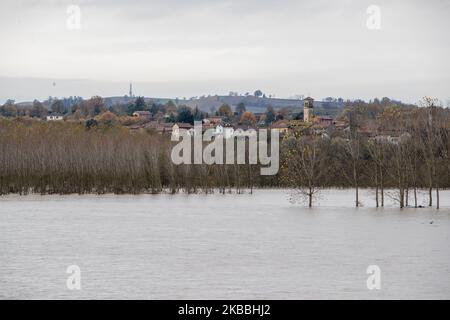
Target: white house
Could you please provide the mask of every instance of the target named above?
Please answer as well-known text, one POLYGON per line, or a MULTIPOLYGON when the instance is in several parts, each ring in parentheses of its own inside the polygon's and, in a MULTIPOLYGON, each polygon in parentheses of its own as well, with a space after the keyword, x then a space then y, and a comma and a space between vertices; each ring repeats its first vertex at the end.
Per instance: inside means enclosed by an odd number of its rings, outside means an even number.
POLYGON ((46 118, 47 121, 59 121, 63 120, 63 116, 59 115, 48 115, 46 118))
POLYGON ((401 134, 396 136, 390 135, 379 135, 371 139, 378 141, 376 142, 383 142, 397 145, 401 142, 407 141, 407 140, 411 138, 411 135, 408 133, 403 133, 401 134))

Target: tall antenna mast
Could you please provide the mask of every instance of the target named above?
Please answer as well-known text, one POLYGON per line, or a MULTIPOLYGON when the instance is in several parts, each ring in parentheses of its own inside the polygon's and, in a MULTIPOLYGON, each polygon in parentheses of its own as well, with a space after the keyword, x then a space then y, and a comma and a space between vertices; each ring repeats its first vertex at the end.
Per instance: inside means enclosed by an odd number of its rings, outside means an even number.
POLYGON ((131 97, 133 97, 132 88, 132 84, 130 81, 129 95, 131 97))

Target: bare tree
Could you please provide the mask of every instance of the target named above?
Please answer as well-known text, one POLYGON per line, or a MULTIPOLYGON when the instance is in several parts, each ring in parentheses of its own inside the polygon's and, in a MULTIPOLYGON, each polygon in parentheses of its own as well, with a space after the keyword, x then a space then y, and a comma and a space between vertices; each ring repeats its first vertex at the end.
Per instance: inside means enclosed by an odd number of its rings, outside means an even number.
POLYGON ((289 187, 293 188, 294 192, 292 196, 293 200, 307 201, 309 207, 313 207, 313 200, 316 194, 320 191, 319 182, 321 178, 325 173, 321 165, 325 154, 320 148, 320 136, 314 135, 305 136, 300 132, 294 132, 293 134, 286 136, 284 142, 285 150, 283 167, 284 173, 284 180, 289 187))
POLYGON ((381 201, 381 207, 384 207, 384 173, 386 166, 385 155, 386 157, 386 141, 373 139, 368 141, 367 145, 367 149, 369 153, 374 164, 375 171, 374 178, 375 185, 376 191, 376 207, 378 207, 381 201))

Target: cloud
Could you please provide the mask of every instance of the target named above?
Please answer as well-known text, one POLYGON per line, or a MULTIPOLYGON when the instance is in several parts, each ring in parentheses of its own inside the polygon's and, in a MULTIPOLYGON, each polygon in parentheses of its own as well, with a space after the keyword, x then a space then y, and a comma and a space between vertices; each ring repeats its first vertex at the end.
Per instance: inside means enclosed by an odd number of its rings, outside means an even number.
MULTIPOLYGON (((289 96, 296 93, 308 93, 321 97, 333 94, 357 98, 369 98, 389 92, 404 100, 414 101, 419 98, 418 91, 448 99, 448 83, 450 44, 446 32, 450 26, 448 15, 450 8, 447 1, 376 1, 381 8, 382 28, 376 31, 366 29, 367 7, 373 2, 350 0, 327 1, 269 0, 194 0, 64 1, 6 1, 1 2, 0 36, 6 49, 0 50, 0 76, 19 78, 74 79, 89 79, 107 84, 110 80, 124 84, 131 80, 156 86, 161 94, 175 96, 215 92, 250 91, 257 87, 263 87, 279 96, 289 96), (71 31, 66 28, 67 6, 74 3, 81 7, 81 30, 71 31)), ((69 87, 75 91, 71 95, 87 95, 91 92, 81 85, 69 87)), ((3 86, 0 90, 0 98, 14 98, 3 86)))

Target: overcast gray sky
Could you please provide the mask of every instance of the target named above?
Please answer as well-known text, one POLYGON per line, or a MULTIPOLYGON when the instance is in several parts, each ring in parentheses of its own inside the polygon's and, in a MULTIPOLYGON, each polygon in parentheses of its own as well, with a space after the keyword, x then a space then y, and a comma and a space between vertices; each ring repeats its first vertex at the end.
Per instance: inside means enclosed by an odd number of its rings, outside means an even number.
POLYGON ((9 98, 18 101, 75 95, 86 97, 97 95, 107 96, 127 94, 129 81, 133 82, 136 94, 157 97, 188 97, 206 94, 226 94, 230 91, 253 92, 256 88, 281 98, 305 93, 319 99, 327 96, 367 99, 386 96, 414 103, 424 95, 436 96, 445 102, 450 96, 450 0, 411 1, 317 0, 312 1, 290 0, 137 0, 50 1, 0 0, 0 40, 0 103, 9 98), (81 30, 67 29, 67 7, 73 3, 81 8, 81 30), (377 5, 381 10, 381 29, 369 30, 366 24, 369 15, 366 11, 370 5, 377 5))

